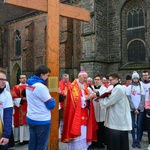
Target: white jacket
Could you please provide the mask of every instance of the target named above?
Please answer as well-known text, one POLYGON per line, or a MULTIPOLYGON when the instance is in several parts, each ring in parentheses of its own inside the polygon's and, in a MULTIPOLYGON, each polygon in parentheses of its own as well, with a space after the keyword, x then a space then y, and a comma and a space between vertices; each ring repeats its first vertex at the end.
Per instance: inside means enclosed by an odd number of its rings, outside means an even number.
MULTIPOLYGON (((103 122, 105 119, 106 112, 106 108, 102 106, 102 107, 99 105, 100 101, 98 102, 94 101, 94 98, 93 100, 93 104, 94 108, 95 116, 97 122, 103 122)), ((94 89, 94 86, 92 86, 93 89, 99 92, 100 96, 101 95, 106 91, 106 87, 104 85, 100 85, 102 86, 98 89, 94 89)), ((90 89, 92 88, 87 87, 89 88, 89 92, 92 93, 94 92, 90 89)))
POLYGON ((109 128, 111 129, 123 131, 128 131, 132 129, 131 116, 130 112, 130 108, 128 100, 125 93, 125 88, 119 84, 113 88, 111 95, 107 98, 101 100, 102 105, 105 107, 106 107, 106 116, 104 125, 109 128))

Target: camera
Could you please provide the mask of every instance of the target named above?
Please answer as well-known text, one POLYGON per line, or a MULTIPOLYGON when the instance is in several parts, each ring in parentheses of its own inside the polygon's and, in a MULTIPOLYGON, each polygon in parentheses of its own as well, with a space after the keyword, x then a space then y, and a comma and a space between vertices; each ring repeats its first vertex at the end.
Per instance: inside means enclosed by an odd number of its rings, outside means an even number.
POLYGON ((100 94, 97 90, 96 95, 98 98, 100 95, 100 94))

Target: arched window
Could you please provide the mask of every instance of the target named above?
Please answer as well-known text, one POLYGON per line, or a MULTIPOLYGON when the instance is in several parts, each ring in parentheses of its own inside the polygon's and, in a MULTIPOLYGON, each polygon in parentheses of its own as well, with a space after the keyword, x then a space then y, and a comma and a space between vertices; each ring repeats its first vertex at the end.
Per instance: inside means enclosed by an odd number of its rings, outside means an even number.
POLYGON ((130 8, 128 13, 127 14, 128 21, 127 34, 127 43, 131 43, 129 44, 127 44, 128 60, 128 62, 140 62, 145 61, 145 48, 144 44, 145 40, 145 34, 144 17, 144 12, 141 6, 136 4, 130 8))
POLYGON ((134 40, 136 41, 133 41, 129 44, 128 49, 128 61, 131 62, 136 62, 145 61, 145 47, 143 42, 139 40, 134 40))
POLYGON ((142 7, 139 6, 139 5, 135 5, 129 10, 128 15, 128 28, 133 28, 141 26, 144 26, 144 13, 142 7))
POLYGON ((132 20, 133 17, 131 12, 129 12, 128 15, 128 28, 131 28, 132 26, 132 22, 133 18, 132 20))
POLYGON ((15 56, 20 56, 21 54, 21 38, 20 33, 17 29, 16 31, 15 38, 15 56))
POLYGON ((146 24, 147 16, 147 7, 145 2, 140 0, 131 0, 125 2, 121 10, 121 66, 122 70, 124 68, 126 69, 131 67, 132 69, 135 67, 139 68, 148 67, 149 65, 149 59, 147 47, 148 44, 147 43, 148 40, 146 34, 147 36, 147 28, 146 24))

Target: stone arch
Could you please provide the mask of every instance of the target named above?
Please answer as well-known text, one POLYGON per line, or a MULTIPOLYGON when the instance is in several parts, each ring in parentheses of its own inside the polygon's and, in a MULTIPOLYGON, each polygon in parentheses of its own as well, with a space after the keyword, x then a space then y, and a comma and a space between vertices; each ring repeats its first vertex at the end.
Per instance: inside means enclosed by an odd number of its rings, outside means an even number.
POLYGON ((19 77, 21 73, 21 68, 19 64, 17 63, 15 63, 12 68, 12 70, 10 80, 11 78, 10 82, 11 80, 11 85, 12 87, 17 84, 19 84, 19 77))

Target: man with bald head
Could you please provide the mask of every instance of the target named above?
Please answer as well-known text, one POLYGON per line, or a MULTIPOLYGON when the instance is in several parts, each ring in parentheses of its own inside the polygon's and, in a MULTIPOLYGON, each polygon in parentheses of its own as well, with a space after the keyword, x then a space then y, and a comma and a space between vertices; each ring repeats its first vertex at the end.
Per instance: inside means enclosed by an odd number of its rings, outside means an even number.
POLYGON ((91 144, 92 140, 96 140, 96 137, 93 137, 93 132, 96 132, 97 128, 96 119, 95 119, 93 106, 92 99, 93 98, 95 97, 95 94, 89 94, 87 84, 86 86, 86 81, 88 77, 88 74, 84 71, 80 71, 80 73, 78 75, 78 79, 75 79, 71 84, 69 87, 68 92, 66 99, 65 108, 64 120, 64 124, 62 136, 62 142, 68 143, 67 146, 67 150, 74 150, 72 149, 81 150, 87 150, 88 146, 91 144))

